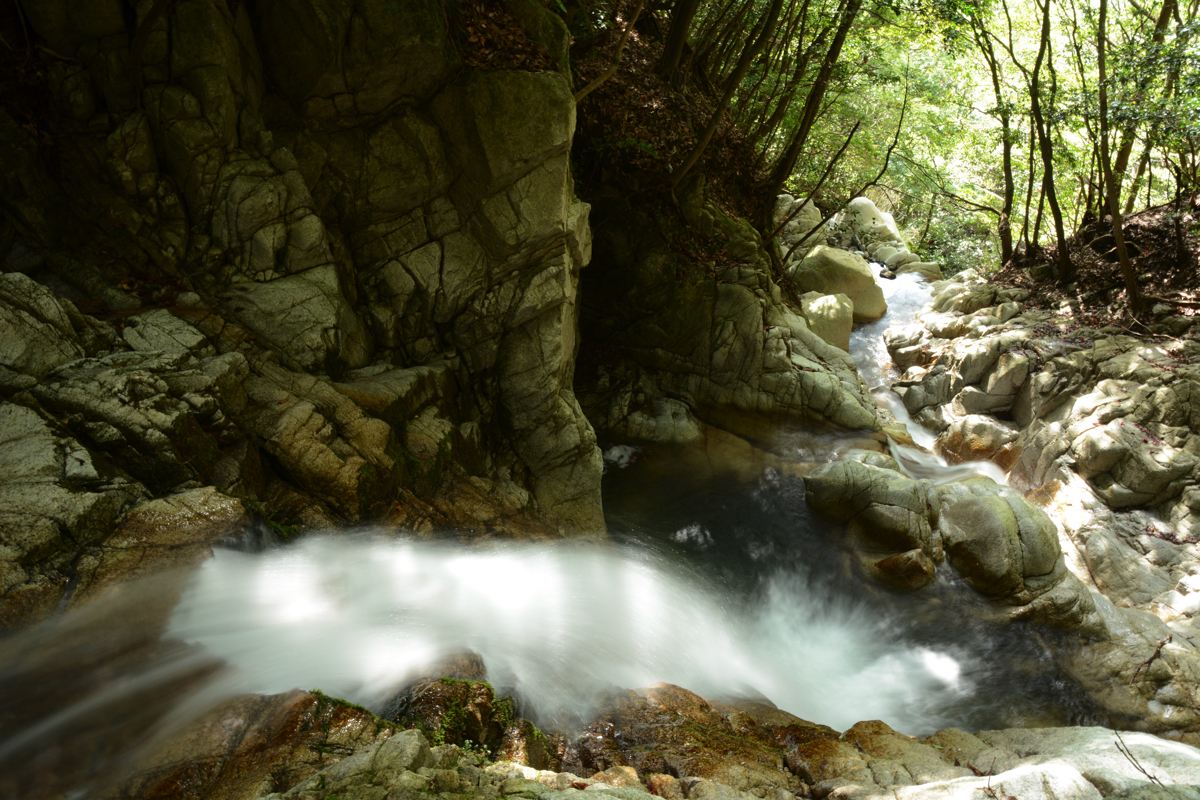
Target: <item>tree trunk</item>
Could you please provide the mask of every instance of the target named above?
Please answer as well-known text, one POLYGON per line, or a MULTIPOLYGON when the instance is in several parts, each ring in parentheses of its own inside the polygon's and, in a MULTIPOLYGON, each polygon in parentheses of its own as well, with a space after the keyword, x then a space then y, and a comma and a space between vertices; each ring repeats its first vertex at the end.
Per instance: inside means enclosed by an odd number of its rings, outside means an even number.
POLYGON ((989 69, 1002 128, 1002 166, 1004 181, 1003 203, 997 229, 1001 244, 1001 265, 1006 264, 1011 258, 1013 254, 1011 219, 1015 189, 1012 160, 1013 138, 1010 112, 1003 96, 999 64, 981 19, 973 15, 971 21, 975 40, 989 69))
POLYGON ((783 0, 772 0, 765 23, 752 46, 745 50, 728 83, 726 90, 717 105, 707 126, 700 136, 695 147, 671 176, 670 184, 673 190, 699 160, 720 123, 734 92, 748 70, 753 60, 764 47, 773 30, 783 4, 783 0))
POLYGON ((625 44, 643 8, 645 0, 639 0, 632 16, 626 24, 614 55, 612 63, 603 73, 574 95, 574 99, 577 104, 582 101, 585 97, 601 85, 615 74, 619 66, 625 44))
POLYGON ((862 0, 849 0, 829 49, 826 53, 818 74, 809 92, 799 126, 786 151, 777 162, 772 172, 760 212, 762 227, 769 226, 775 199, 782 190, 795 165, 799 155, 810 133, 827 90, 830 77, 839 57, 847 35, 861 7, 862 0))
MULTIPOLYGON (((1138 162, 1138 168, 1132 184, 1130 193, 1122 213, 1126 215, 1132 213, 1135 203, 1137 194, 1148 166, 1151 153, 1151 146, 1148 142, 1138 162)), ((1146 203, 1149 205, 1149 198, 1146 203)))
MULTIPOLYGON (((1116 188, 1119 200, 1121 187, 1136 138, 1137 122, 1133 121, 1123 132, 1123 138, 1112 167, 1116 181, 1116 188)), ((1155 24, 1155 31, 1151 39, 1158 45, 1163 44, 1175 5, 1175 0, 1164 0, 1155 24)), ((1164 96, 1170 96, 1171 90, 1171 75, 1169 74, 1164 96)), ((1136 194, 1136 188, 1131 194, 1131 200, 1136 194)))
POLYGON ((663 53, 658 64, 658 71, 663 80, 679 89, 679 65, 688 40, 688 33, 699 5, 699 0, 677 0, 671 19, 663 53))
POLYGON ((1036 126, 1039 149, 1043 164, 1043 185, 1045 200, 1049 204, 1054 223, 1057 246, 1059 281, 1065 284, 1073 278, 1073 266, 1070 260, 1061 210, 1057 198, 1054 181, 1053 151, 1049 128, 1044 118, 1040 95, 1040 72, 1048 51, 1051 33, 1050 22, 1050 7, 1052 0, 1044 0, 1042 4, 1042 24, 1039 51, 1032 74, 1031 91, 1031 110, 1036 126))
POLYGON ((1100 159, 1106 187, 1107 205, 1111 217, 1116 249, 1127 292, 1130 307, 1135 314, 1142 310, 1143 302, 1137 283, 1136 275, 1129 257, 1124 237, 1120 203, 1120 184, 1109 158, 1109 136, 1106 59, 1106 29, 1108 0, 1100 0, 1097 35, 1097 45, 1100 118, 1100 159))
POLYGON ((1021 236, 1021 241, 1027 245, 1031 243, 1029 235, 1029 228, 1035 172, 1036 134, 1033 119, 1031 115, 1029 127, 1029 149, 1026 196, 1021 236))

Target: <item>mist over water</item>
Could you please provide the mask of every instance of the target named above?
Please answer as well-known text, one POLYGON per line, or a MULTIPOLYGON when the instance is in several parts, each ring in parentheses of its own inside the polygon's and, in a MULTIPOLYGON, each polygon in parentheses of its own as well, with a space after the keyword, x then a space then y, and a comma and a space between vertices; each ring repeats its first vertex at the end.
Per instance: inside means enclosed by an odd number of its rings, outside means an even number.
POLYGON ((222 552, 195 572, 171 621, 168 634, 232 665, 210 690, 220 694, 269 693, 312 687, 378 708, 404 683, 441 658, 467 648, 481 655, 494 684, 512 689, 541 721, 562 724, 586 719, 597 697, 610 688, 646 686, 664 680, 712 697, 738 693, 761 694, 794 713, 841 728, 867 718, 885 718, 901 729, 932 730, 939 722, 936 706, 971 693, 970 685, 954 657, 899 642, 866 603, 838 603, 817 594, 800 576, 783 572, 768 577, 751 596, 741 596, 704 579, 650 549, 631 546, 496 546, 466 549, 410 541, 314 537, 288 549, 259 555, 222 552))
MULTIPOLYGON (((220 701, 242 694, 316 688, 381 711, 409 682, 440 661, 468 650, 480 654, 496 688, 516 694, 523 713, 545 726, 576 730, 610 690, 670 682, 714 699, 734 695, 762 697, 803 718, 843 729, 860 720, 879 719, 908 734, 927 734, 944 727, 985 728, 1097 722, 1081 689, 1058 678, 1041 633, 1021 625, 990 622, 994 612, 944 566, 936 584, 916 594, 893 594, 861 576, 842 544, 843 530, 809 513, 801 480, 755 460, 744 442, 726 450, 712 442, 701 447, 614 447, 604 483, 606 517, 614 541, 546 544, 422 542, 374 531, 309 536, 291 545, 221 550, 189 574, 169 574, 121 586, 113 595, 0 642, 0 796, 35 796, 42 776, 59 775, 54 791, 102 781, 128 770, 149 743, 173 734, 220 701)), ((928 298, 928 288, 909 275, 883 284, 892 308, 884 321, 857 328, 852 341, 862 375, 892 401, 890 364, 880 336, 887 324, 904 324, 928 298)), ((776 451, 800 461, 828 461, 855 443, 856 433, 784 432, 776 451)), ((919 450, 896 451, 909 470, 939 475, 945 466, 919 450)))

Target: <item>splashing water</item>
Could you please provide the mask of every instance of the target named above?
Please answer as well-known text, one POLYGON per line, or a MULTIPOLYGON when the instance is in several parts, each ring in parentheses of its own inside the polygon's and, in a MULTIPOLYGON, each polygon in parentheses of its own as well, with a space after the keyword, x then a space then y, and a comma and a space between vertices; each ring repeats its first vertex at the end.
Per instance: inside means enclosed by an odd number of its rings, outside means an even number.
POLYGON ((605 691, 668 681, 710 697, 761 694, 800 716, 843 728, 860 719, 881 718, 904 730, 929 731, 954 721, 943 709, 974 692, 954 653, 906 643, 892 631, 898 622, 862 603, 835 603, 795 573, 780 572, 765 578, 760 591, 744 594, 720 585, 655 549, 628 544, 495 545, 472 548, 376 536, 313 536, 288 547, 255 554, 222 550, 190 575, 163 631, 122 621, 146 601, 170 603, 179 591, 169 585, 121 587, 124 599, 102 614, 87 607, 34 630, 0 652, 0 677, 14 694, 0 703, 0 759, 9 780, 27 787, 39 776, 77 768, 76 782, 98 781, 133 770, 147 744, 173 735, 222 700, 239 695, 313 687, 381 710, 400 688, 446 656, 468 649, 481 654, 492 683, 518 694, 525 714, 548 726, 570 729, 584 722, 605 691), (19 696, 36 707, 23 712, 19 696))
MULTIPOLYGON (((313 537, 259 554, 222 550, 188 576, 166 575, 121 586, 115 595, 0 642, 0 681, 10 691, 0 698, 0 774, 28 785, 68 763, 78 766, 77 786, 95 782, 132 762, 142 743, 172 733, 224 698, 313 687, 381 710, 403 686, 446 657, 469 650, 481 655, 493 684, 518 694, 524 713, 549 726, 569 728, 584 722, 606 692, 667 681, 707 696, 765 696, 787 712, 841 729, 863 719, 880 719, 907 733, 927 733, 952 724, 970 729, 1089 721, 1090 707, 1078 690, 1056 678, 1044 646, 1018 625, 993 626, 982 603, 950 574, 919 596, 894 596, 857 576, 832 526, 808 514, 801 481, 767 470, 750 482, 721 473, 722 463, 704 476, 680 467, 670 449, 615 448, 607 455, 606 516, 618 543, 461 546, 366 534, 313 537)), ((851 344, 863 376, 883 394, 893 377, 880 333, 889 324, 905 324, 928 299, 928 287, 913 275, 884 283, 891 309, 885 320, 856 328, 851 344)), ((942 479, 947 468, 921 452, 893 444, 893 452, 909 474, 942 479)))
POLYGON ((923 648, 880 646, 886 623, 861 606, 834 607, 811 595, 802 581, 780 577, 769 580, 762 605, 751 607, 647 550, 607 546, 495 546, 472 550, 400 540, 316 537, 289 548, 259 556, 223 551, 195 572, 170 624, 168 636, 199 647, 234 666, 214 687, 220 694, 277 692, 309 685, 377 708, 424 667, 464 648, 480 653, 494 684, 514 688, 528 708, 544 720, 585 719, 598 695, 614 687, 638 687, 665 680, 714 697, 738 688, 762 694, 792 712, 839 727, 867 718, 885 718, 905 729, 930 725, 929 693, 968 691, 960 676, 945 668, 949 655, 932 655, 923 648))

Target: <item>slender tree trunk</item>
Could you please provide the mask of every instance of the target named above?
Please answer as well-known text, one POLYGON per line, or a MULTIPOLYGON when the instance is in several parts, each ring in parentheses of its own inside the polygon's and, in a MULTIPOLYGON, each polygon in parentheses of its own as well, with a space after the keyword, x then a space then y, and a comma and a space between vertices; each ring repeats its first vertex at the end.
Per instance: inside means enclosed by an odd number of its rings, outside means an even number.
MULTIPOLYGON (((1121 187, 1136 138, 1137 122, 1129 123, 1122 133, 1122 140, 1112 167, 1116 180, 1116 187, 1119 202, 1121 187)), ((1158 45, 1162 45, 1175 7, 1175 0, 1164 0, 1155 24, 1155 31, 1151 38, 1158 45)), ((1171 92, 1171 75, 1168 75, 1164 97, 1169 97, 1171 92)), ((1131 199, 1136 193, 1136 188, 1131 194, 1131 199)))
POLYGON ((1042 24, 1039 51, 1032 74, 1031 93, 1031 111, 1036 125, 1038 142, 1043 164, 1043 187, 1045 200, 1049 204, 1054 223, 1057 247, 1059 282, 1066 283, 1072 279, 1074 270, 1069 256, 1061 209, 1058 203, 1054 180, 1053 148, 1049 128, 1044 118, 1040 95, 1040 72, 1049 48, 1051 32, 1050 25, 1050 8, 1052 0, 1042 0, 1042 24))
POLYGON ((1100 111, 1100 160, 1106 186, 1107 204, 1112 220, 1112 226, 1120 268, 1124 279, 1130 307, 1135 314, 1142 310, 1143 302, 1125 242, 1120 207, 1120 183, 1110 162, 1106 58, 1106 31, 1108 0, 1100 0, 1097 37, 1098 77, 1098 88, 1100 111))
MULTIPOLYGON (((1015 190, 1012 159, 1013 139, 1010 111, 1003 95, 999 63, 982 22, 978 17, 972 16, 971 20, 975 40, 989 69, 1001 124, 1002 148, 1002 166, 1004 182, 1003 202, 997 228, 1001 244, 1001 265, 1006 264, 1013 256, 1013 246, 1011 220, 1015 190)), ((931 205, 930 220, 932 215, 931 205)))
POLYGON ((1039 193, 1039 203, 1034 225, 1033 238, 1033 243, 1035 246, 1039 244, 1041 228, 1044 217, 1044 213, 1046 201, 1045 177, 1043 173, 1043 181, 1041 190, 1039 193))
MULTIPOLYGON (((1138 168, 1131 187, 1130 193, 1123 210, 1124 216, 1132 213, 1135 203, 1137 194, 1140 189, 1144 175, 1148 166, 1151 152, 1151 146, 1148 142, 1138 162, 1138 168)), ((1148 196, 1147 201, 1147 206, 1149 206, 1150 201, 1148 196)))
POLYGON ((644 6, 645 0, 639 0, 632 16, 626 24, 620 39, 611 64, 603 73, 574 95, 574 99, 577 104, 582 101, 585 97, 601 85, 615 74, 619 66, 625 44, 644 6))
MULTIPOLYGON (((822 28, 811 45, 805 45, 809 0, 804 0, 798 15, 801 21, 800 33, 797 42, 798 52, 795 67, 783 92, 782 97, 773 109, 770 116, 756 129, 753 139, 762 143, 756 162, 756 169, 760 168, 765 159, 769 149, 768 140, 783 120, 800 83, 807 72, 813 50, 825 37, 831 29, 832 25, 822 28)), ((842 9, 839 5, 839 16, 842 9)))
POLYGON ((680 61, 687 44, 689 31, 694 17, 699 5, 700 0, 677 0, 672 16, 663 52, 658 65, 658 71, 663 80, 675 87, 679 87, 679 71, 680 61))
POLYGON ((1078 200, 1076 204, 1076 214, 1072 221, 1072 230, 1077 234, 1082 221, 1086 216, 1091 198, 1091 177, 1096 167, 1096 154, 1093 149, 1088 168, 1088 174, 1086 178, 1080 177, 1080 188, 1078 200))
MULTIPOLYGON (((768 25, 766 19, 758 19, 751 28, 744 45, 730 69, 727 58, 721 65, 722 78, 719 85, 723 92, 732 86, 736 92, 749 68, 760 53, 764 51, 770 44, 773 32, 773 25, 768 25), (744 63, 746 68, 740 77, 735 77, 744 63)), ((732 47, 729 51, 729 57, 736 51, 732 47)))
POLYGON ((1025 206, 1021 237, 1021 241, 1028 245, 1032 242, 1029 237, 1029 228, 1035 172, 1035 164, 1036 142, 1033 118, 1031 114, 1030 120, 1029 139, 1029 149, 1025 206))
POLYGON ((809 93, 799 126, 788 147, 773 169, 760 212, 762 227, 769 226, 774 202, 794 168, 799 155, 811 131, 827 89, 832 71, 838 60, 847 35, 861 7, 862 0, 849 0, 846 6, 837 31, 809 93))
POLYGON ((726 24, 719 35, 710 46, 710 52, 705 64, 707 77, 711 85, 723 85, 723 75, 727 64, 740 38, 737 34, 744 30, 747 13, 753 8, 753 0, 746 0, 739 10, 726 24))
POLYGON ((753 60, 764 47, 773 30, 784 0, 772 0, 768 14, 753 47, 746 49, 710 119, 692 151, 672 174, 670 183, 673 190, 699 160, 720 123, 734 92, 748 70, 753 60))

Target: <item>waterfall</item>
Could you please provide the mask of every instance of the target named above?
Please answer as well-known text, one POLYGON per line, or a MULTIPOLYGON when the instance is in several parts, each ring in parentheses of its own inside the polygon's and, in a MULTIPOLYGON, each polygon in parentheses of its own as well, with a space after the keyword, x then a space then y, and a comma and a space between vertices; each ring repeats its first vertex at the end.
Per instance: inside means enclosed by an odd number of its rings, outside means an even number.
MULTIPOLYGON (((879 719, 914 735, 953 725, 971 729, 1085 721, 1087 703, 1056 679, 1043 646, 1020 625, 992 625, 988 606, 944 568, 941 582, 917 596, 891 594, 856 574, 834 527, 808 513, 801 479, 767 469, 752 477, 691 470, 665 451, 655 465, 622 449, 606 477, 606 507, 615 542, 602 544, 429 543, 381 531, 336 532, 250 553, 226 548, 187 575, 168 574, 120 586, 112 597, 43 623, 0 643, 0 679, 10 691, 0 703, 0 762, 18 776, 70 760, 89 781, 134 759, 141 743, 176 730, 213 705, 234 695, 315 688, 381 710, 397 692, 439 660, 467 649, 481 655, 493 685, 517 695, 523 713, 552 728, 580 726, 608 690, 670 681, 705 696, 763 696, 798 716, 843 729, 862 719, 879 719)), ((890 380, 880 321, 857 329, 853 339, 860 368, 870 384, 885 389, 890 380)), ((926 287, 910 275, 886 286, 892 317, 910 316, 929 299, 926 287)), ((946 475, 920 451, 893 446, 901 465, 912 474, 946 475)))

